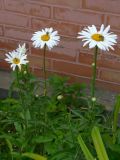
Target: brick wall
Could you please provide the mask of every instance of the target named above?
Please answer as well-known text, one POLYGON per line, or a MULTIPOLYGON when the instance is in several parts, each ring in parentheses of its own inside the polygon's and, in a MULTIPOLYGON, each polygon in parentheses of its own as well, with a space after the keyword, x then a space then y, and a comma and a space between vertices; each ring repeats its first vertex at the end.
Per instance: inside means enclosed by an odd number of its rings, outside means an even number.
MULTIPOLYGON (((85 82, 89 82, 91 74, 91 70, 92 56, 93 50, 88 50, 88 48, 83 48, 81 41, 76 39, 77 33, 85 26, 94 24, 99 27, 102 23, 106 25, 110 24, 113 32, 115 32, 119 36, 120 32, 120 0, 0 0, 0 64, 0 69, 7 69, 8 66, 4 60, 4 54, 9 51, 15 49, 19 43, 26 42, 29 49, 29 58, 31 67, 33 72, 42 77, 42 59, 43 51, 33 48, 30 40, 34 31, 37 31, 45 27, 52 27, 57 30, 61 36, 61 41, 58 47, 55 48, 51 51, 47 51, 47 65, 48 75, 52 73, 57 73, 62 75, 66 75, 70 76, 72 81, 85 82)), ((103 52, 100 53, 98 58, 97 79, 97 85, 101 87, 105 87, 109 89, 114 90, 120 91, 120 37, 118 43, 116 47, 114 52, 110 51, 109 53, 103 52)))

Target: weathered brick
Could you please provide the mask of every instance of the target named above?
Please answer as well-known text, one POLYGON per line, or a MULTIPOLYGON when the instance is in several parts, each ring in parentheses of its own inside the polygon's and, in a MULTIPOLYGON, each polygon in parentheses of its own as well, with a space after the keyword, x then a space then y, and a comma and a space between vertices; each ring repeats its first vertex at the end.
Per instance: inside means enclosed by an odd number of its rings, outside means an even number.
POLYGON ((3 27, 4 26, 0 25, 0 36, 4 35, 3 34, 3 27))
POLYGON ((105 69, 102 69, 101 71, 100 78, 107 81, 116 82, 120 83, 120 72, 115 70, 113 70, 107 69, 109 70, 105 69))
POLYGON ((79 56, 79 62, 82 63, 83 63, 91 65, 93 60, 93 55, 85 53, 81 53, 80 51, 79 56))
POLYGON ((65 73, 68 73, 81 76, 90 77, 92 75, 92 71, 90 67, 89 66, 77 64, 65 62, 63 61, 58 61, 54 60, 53 63, 53 70, 65 73))
MULTIPOLYGON (((110 54, 108 55, 112 54, 110 55, 120 56, 120 43, 117 43, 114 47, 113 45, 114 49, 115 50, 110 50, 106 52, 107 55, 110 54)), ((120 38, 119 36, 118 38, 120 38)), ((118 40, 117 39, 117 41, 118 41, 118 40)))
POLYGON ((0 60, 0 69, 5 70, 10 70, 10 65, 4 60, 0 60))
POLYGON ((63 48, 67 48, 75 50, 81 50, 82 47, 83 49, 81 42, 81 40, 79 40, 76 38, 77 36, 76 34, 75 38, 65 37, 61 37, 60 46, 63 48))
POLYGON ((90 24, 101 25, 101 23, 103 23, 104 16, 102 15, 104 14, 99 14, 95 12, 81 11, 71 9, 63 8, 55 7, 54 10, 54 17, 55 19, 68 21, 82 24, 90 24))
POLYGON ((50 4, 55 5, 59 5, 73 8, 81 8, 82 6, 82 0, 74 0, 76 1, 70 0, 39 0, 41 1, 37 0, 35 1, 40 2, 46 3, 52 5, 50 4))
POLYGON ((32 22, 32 28, 36 30, 40 30, 47 27, 52 27, 56 30, 58 30, 59 34, 70 36, 74 36, 75 37, 80 29, 80 26, 79 25, 65 22, 51 20, 39 19, 34 19, 33 17, 32 22))
POLYGON ((111 25, 113 29, 118 29, 119 31, 120 27, 120 16, 116 15, 108 15, 107 18, 107 24, 110 24, 111 25))
MULTIPOLYGON (((43 68, 43 57, 41 56, 42 57, 32 55, 28 55, 28 59, 31 67, 34 67, 43 68)), ((46 68, 49 68, 50 70, 51 66, 51 60, 46 58, 46 68)))
POLYGON ((101 88, 99 89, 103 89, 103 92, 105 90, 118 92, 119 94, 120 90, 120 84, 118 83, 107 81, 102 80, 98 79, 96 82, 96 86, 99 88, 97 89, 101 88))
POLYGON ((0 1, 0 10, 2 7, 2 1, 0 1))
MULTIPOLYGON (((58 47, 54 47, 51 51, 47 50, 46 55, 46 57, 50 58, 54 59, 52 58, 57 59, 61 59, 69 61, 76 61, 77 52, 76 54, 75 50, 73 50, 65 48, 58 47)), ((39 49, 34 49, 32 46, 31 51, 31 52, 33 55, 42 56, 43 54, 43 50, 39 49)))
POLYGON ((32 36, 32 32, 33 33, 31 30, 22 28, 19 28, 7 26, 5 28, 5 36, 8 37, 18 39, 30 41, 32 36))
POLYGON ((107 12, 120 13, 120 2, 119 4, 120 1, 118 0, 84 0, 84 7, 89 9, 104 12, 102 11, 107 12))
POLYGON ((114 69, 119 71, 120 67, 120 56, 116 56, 115 54, 103 54, 102 53, 100 62, 99 66, 102 67, 107 68, 114 69))
POLYGON ((5 57, 5 53, 7 53, 12 50, 16 49, 18 45, 18 42, 10 39, 5 39, 1 37, 0 40, 0 59, 4 59, 5 57))
MULTIPOLYGON (((38 77, 40 77, 44 78, 44 74, 43 69, 38 68, 34 67, 33 69, 33 73, 38 77)), ((46 77, 48 78, 56 73, 54 73, 54 72, 49 70, 49 68, 46 68, 46 77)))
POLYGON ((49 18, 50 16, 50 7, 45 5, 37 4, 32 1, 30 2, 31 1, 19 0, 4 0, 5 2, 5 8, 8 10, 18 12, 25 14, 28 14, 34 16, 39 16, 49 18))
POLYGON ((29 18, 23 15, 18 15, 14 13, 5 11, 0 11, 0 23, 5 24, 13 25, 17 26, 28 27, 29 23, 29 18))

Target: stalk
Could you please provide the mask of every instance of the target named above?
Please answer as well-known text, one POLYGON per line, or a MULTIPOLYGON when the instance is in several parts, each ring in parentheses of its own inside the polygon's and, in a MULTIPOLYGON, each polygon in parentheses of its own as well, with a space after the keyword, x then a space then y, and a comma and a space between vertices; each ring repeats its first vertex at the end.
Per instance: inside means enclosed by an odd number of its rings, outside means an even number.
POLYGON ((96 75, 97 61, 98 49, 97 45, 95 48, 93 61, 92 66, 92 72, 93 72, 91 86, 91 94, 92 106, 94 106, 96 100, 95 97, 95 89, 96 75))
POLYGON ((116 99, 116 101, 114 109, 113 123, 112 127, 113 137, 113 144, 117 143, 116 142, 117 136, 117 129, 119 116, 120 106, 120 95, 118 95, 116 99))
POLYGON ((43 67, 44 81, 44 90, 43 95, 46 96, 47 92, 47 87, 46 74, 46 45, 45 43, 44 48, 43 61, 43 67))

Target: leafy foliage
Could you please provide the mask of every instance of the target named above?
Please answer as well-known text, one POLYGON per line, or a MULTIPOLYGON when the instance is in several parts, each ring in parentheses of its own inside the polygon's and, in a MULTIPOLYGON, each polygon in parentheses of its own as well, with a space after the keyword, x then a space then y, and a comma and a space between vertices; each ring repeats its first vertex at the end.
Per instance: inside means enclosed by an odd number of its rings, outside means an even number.
MULTIPOLYGON (((40 158, 39 154, 40 155, 45 157, 49 160, 84 160, 84 156, 80 148, 77 140, 77 136, 81 133, 90 149, 93 155, 95 155, 94 147, 91 140, 90 136, 93 126, 99 126, 100 130, 102 131, 108 153, 110 155, 111 149, 113 153, 120 153, 118 148, 119 144, 109 144, 107 139, 110 137, 111 139, 111 131, 112 133, 111 123, 108 123, 108 117, 106 112, 101 104, 95 103, 95 107, 91 108, 90 101, 89 97, 86 96, 85 89, 86 88, 85 84, 68 84, 68 78, 64 78, 56 75, 49 78, 48 83, 50 90, 48 96, 43 96, 42 94, 36 95, 36 94, 40 88, 40 84, 38 80, 32 75, 27 66, 23 66, 21 73, 17 71, 13 73, 14 79, 9 92, 9 97, 3 100, 0 100, 0 151, 1 159, 4 160, 10 159, 13 160, 26 160, 32 158, 36 160, 40 158), (12 94, 14 90, 17 92, 17 98, 13 98, 12 94)), ((117 139, 120 144, 120 131, 117 129, 117 139)))

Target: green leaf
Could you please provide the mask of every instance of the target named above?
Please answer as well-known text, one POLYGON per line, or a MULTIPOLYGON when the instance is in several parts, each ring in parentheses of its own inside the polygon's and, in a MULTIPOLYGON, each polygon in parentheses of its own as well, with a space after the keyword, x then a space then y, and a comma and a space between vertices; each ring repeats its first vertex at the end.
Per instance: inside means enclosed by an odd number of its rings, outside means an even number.
POLYGON ((53 139, 53 137, 49 136, 38 136, 34 138, 33 138, 32 142, 38 143, 42 143, 51 142, 53 139))
POLYGON ((31 117, 29 109, 27 109, 25 115, 27 120, 31 120, 31 117))
POLYGON ((118 95, 117 98, 114 108, 114 112, 113 125, 112 129, 113 133, 113 142, 115 145, 116 139, 116 134, 118 119, 120 107, 120 95, 118 95))
POLYGON ((30 153, 26 152, 28 153, 23 153, 22 156, 25 156, 32 159, 37 160, 46 160, 48 159, 40 155, 34 153, 30 153))
POLYGON ((16 122, 14 122, 14 125, 17 132, 22 133, 23 129, 22 131, 22 127, 20 123, 16 122))
POLYGON ((96 151, 98 156, 99 160, 109 160, 107 153, 105 148, 100 134, 99 129, 98 127, 93 127, 91 135, 92 135, 92 137, 96 151))
POLYGON ((9 139, 5 139, 7 144, 10 151, 11 153, 13 150, 12 145, 9 139))
POLYGON ((83 140, 80 134, 78 137, 78 141, 83 152, 85 156, 86 160, 95 160, 95 159, 90 152, 83 140))

